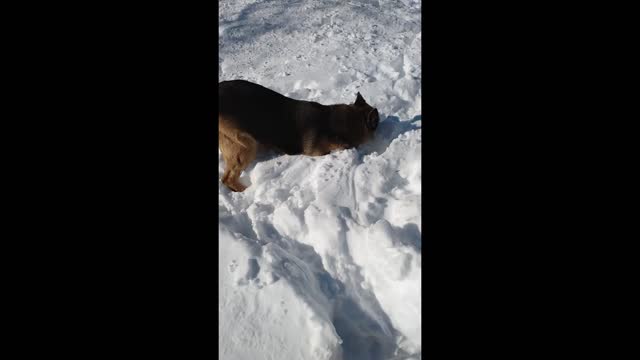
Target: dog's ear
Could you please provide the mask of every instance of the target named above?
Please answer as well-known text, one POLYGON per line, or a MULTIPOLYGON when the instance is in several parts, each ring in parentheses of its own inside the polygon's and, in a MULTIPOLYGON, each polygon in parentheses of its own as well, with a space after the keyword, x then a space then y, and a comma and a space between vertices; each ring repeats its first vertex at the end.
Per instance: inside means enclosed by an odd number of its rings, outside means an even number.
POLYGON ((364 99, 358 91, 356 100, 354 104, 354 105, 358 106, 367 105, 366 101, 364 99))

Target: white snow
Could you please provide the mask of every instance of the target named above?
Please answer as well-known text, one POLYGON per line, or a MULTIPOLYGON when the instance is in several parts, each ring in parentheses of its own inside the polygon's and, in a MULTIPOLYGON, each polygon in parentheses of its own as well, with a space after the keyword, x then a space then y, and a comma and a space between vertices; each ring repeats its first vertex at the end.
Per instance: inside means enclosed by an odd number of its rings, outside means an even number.
MULTIPOLYGON (((354 103, 356 92, 361 92, 369 104, 378 108, 382 120, 373 141, 358 148, 336 152, 323 157, 288 156, 270 153, 261 155, 243 174, 241 181, 250 186, 244 193, 232 193, 219 182, 219 316, 219 346, 221 359, 336 359, 354 360, 421 359, 421 116, 420 1, 400 1, 220 0, 219 5, 219 81, 245 78, 296 99, 316 101, 324 104, 354 103)), ((224 172, 224 162, 219 152, 219 176, 224 172)))

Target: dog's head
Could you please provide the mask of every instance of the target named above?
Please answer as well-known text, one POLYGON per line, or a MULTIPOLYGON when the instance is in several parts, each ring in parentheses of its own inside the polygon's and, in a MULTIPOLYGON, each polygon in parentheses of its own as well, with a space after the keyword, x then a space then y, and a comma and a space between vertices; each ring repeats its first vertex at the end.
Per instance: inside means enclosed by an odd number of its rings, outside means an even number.
POLYGON ((377 128, 379 123, 379 114, 377 109, 372 107, 368 104, 366 102, 360 93, 358 91, 356 100, 353 106, 361 115, 360 119, 361 119, 365 128, 368 133, 373 134, 377 128))
POLYGON ((372 139, 380 121, 378 110, 367 103, 359 92, 357 93, 356 102, 350 105, 343 105, 342 115, 347 118, 340 121, 340 127, 342 131, 339 131, 352 146, 358 146, 372 139))

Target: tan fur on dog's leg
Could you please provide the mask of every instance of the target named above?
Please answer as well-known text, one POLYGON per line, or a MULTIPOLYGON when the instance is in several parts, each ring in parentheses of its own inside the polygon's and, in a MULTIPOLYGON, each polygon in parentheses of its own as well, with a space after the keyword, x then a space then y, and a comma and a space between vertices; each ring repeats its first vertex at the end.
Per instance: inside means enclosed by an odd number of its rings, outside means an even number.
POLYGON ((247 188, 239 181, 239 177, 244 169, 255 159, 257 151, 258 143, 249 135, 238 130, 233 136, 229 136, 223 132, 219 132, 219 145, 225 161, 225 172, 222 178, 222 182, 233 191, 238 192, 242 192, 247 188))

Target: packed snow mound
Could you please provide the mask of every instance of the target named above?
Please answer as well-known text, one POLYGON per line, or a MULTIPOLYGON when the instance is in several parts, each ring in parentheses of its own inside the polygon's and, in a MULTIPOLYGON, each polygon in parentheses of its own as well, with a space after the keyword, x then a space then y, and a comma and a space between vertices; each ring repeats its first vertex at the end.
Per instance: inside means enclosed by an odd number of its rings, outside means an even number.
MULTIPOLYGON (((219 181, 219 350, 220 359, 311 359, 354 360, 419 359, 421 354, 421 138, 420 1, 276 1, 220 0, 219 80, 247 79, 294 98, 329 104, 354 102, 356 92, 361 92, 369 104, 378 108, 382 120, 373 140, 355 149, 343 150, 321 157, 292 156, 264 153, 241 175, 241 181, 250 187, 243 193, 232 193, 219 181)), ((224 160, 219 152, 219 176, 224 172, 224 160)))

